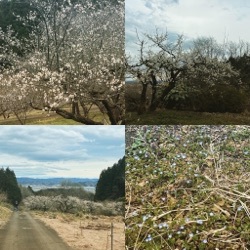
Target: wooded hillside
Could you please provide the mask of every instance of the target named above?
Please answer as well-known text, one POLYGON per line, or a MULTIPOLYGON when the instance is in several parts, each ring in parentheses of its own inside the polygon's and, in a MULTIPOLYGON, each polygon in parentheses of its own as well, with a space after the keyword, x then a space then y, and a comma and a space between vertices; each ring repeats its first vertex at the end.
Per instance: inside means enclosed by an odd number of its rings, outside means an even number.
POLYGON ((104 200, 116 200, 120 198, 124 198, 125 196, 125 157, 124 157, 117 162, 119 163, 117 163, 105 170, 103 170, 101 174, 98 182, 96 187, 95 200, 103 201, 104 200))

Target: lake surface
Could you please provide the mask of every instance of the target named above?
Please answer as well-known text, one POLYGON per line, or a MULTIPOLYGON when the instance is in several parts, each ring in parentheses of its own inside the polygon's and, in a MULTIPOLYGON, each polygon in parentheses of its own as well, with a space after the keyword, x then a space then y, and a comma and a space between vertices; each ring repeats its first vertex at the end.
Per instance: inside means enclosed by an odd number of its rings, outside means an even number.
MULTIPOLYGON (((60 185, 53 185, 49 186, 43 185, 30 185, 26 184, 28 185, 21 185, 26 187, 31 186, 34 191, 38 191, 43 189, 54 188, 62 188, 62 186, 60 185)), ((91 187, 85 186, 87 187, 82 186, 83 189, 89 192, 95 193, 95 187, 89 186, 91 187)), ((69 186, 68 188, 70 188, 69 186)))

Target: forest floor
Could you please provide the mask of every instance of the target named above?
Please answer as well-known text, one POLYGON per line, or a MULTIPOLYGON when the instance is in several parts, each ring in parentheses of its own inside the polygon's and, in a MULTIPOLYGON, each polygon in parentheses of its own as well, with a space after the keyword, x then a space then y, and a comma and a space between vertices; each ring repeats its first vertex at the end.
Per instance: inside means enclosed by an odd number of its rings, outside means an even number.
POLYGON ((42 221, 48 226, 55 230, 58 234, 68 245, 74 249, 86 249, 97 250, 107 250, 111 248, 111 222, 113 222, 113 249, 120 250, 125 250, 125 235, 124 228, 125 230, 124 218, 120 216, 109 217, 105 216, 97 216, 87 215, 81 218, 75 216, 71 214, 67 214, 47 212, 46 213, 40 212, 33 212, 34 215, 42 221))
POLYGON ((129 140, 126 150, 126 211, 125 215, 126 229, 126 241, 127 249, 155 249, 184 249, 188 250, 197 249, 250 249, 249 239, 250 235, 250 126, 190 126, 127 126, 126 133, 129 140))
POLYGON ((231 125, 235 124, 236 125, 250 125, 250 113, 246 112, 241 114, 231 113, 213 113, 203 112, 183 111, 173 110, 159 109, 153 112, 149 112, 139 115, 135 112, 126 112, 126 125, 141 125, 145 124, 152 125, 172 125, 176 124, 193 125, 221 125, 226 124, 231 125))

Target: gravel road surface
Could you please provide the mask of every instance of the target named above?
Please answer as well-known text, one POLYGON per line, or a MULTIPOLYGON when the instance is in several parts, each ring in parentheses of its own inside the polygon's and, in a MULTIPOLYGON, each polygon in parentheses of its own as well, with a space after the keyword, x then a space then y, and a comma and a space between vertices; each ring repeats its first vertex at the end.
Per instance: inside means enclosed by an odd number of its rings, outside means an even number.
POLYGON ((27 212, 14 212, 9 221, 5 227, 0 229, 0 250, 70 250, 71 248, 64 243, 61 238, 57 235, 55 231, 47 227, 40 221, 34 218, 27 212))

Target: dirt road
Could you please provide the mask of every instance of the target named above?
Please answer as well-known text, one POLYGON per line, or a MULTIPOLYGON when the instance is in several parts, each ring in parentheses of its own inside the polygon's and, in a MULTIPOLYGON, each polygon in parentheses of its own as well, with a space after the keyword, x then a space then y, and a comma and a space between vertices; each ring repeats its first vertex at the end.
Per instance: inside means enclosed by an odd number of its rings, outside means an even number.
POLYGON ((27 212, 14 212, 9 221, 4 228, 0 229, 0 250, 67 250, 72 249, 65 244, 53 230, 47 227, 41 222, 33 217, 27 212))

